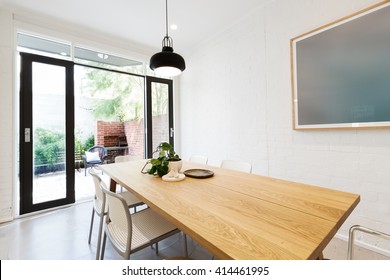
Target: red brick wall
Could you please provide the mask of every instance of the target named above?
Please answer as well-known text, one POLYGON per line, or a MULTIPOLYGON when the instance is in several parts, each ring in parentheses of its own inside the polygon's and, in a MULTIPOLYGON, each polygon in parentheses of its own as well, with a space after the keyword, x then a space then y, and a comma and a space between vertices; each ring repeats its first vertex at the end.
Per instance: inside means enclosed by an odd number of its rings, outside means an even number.
POLYGON ((128 154, 131 155, 140 156, 138 157, 144 158, 144 148, 145 144, 144 133, 144 121, 145 120, 141 119, 139 120, 129 121, 124 123, 124 129, 129 149, 128 150, 128 154))
MULTIPOLYGON (((109 147, 119 146, 119 137, 125 136, 128 146, 128 148, 125 154, 137 156, 144 158, 145 143, 144 132, 144 119, 124 122, 110 122, 98 121, 96 122, 95 139, 95 145, 99 145, 109 147)), ((160 142, 169 140, 169 130, 168 117, 164 115, 153 117, 153 151, 157 147, 160 142)))
POLYGON ((119 122, 110 122, 98 121, 96 122, 95 137, 95 145, 99 145, 109 147, 119 146, 119 137, 125 136, 128 146, 128 150, 124 152, 126 154, 138 156, 142 158, 144 157, 144 124, 143 119, 137 121, 119 122))

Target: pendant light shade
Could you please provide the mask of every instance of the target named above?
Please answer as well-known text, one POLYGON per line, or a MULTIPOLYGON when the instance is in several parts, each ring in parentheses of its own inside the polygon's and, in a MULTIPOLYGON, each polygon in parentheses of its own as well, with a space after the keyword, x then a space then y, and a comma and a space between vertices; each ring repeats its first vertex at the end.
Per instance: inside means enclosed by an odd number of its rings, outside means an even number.
POLYGON ((182 56, 178 54, 173 52, 173 42, 172 38, 168 34, 168 9, 167 0, 166 1, 166 35, 162 41, 162 51, 157 53, 152 56, 149 63, 150 67, 157 75, 162 76, 178 76, 181 72, 185 70, 185 62, 182 56))

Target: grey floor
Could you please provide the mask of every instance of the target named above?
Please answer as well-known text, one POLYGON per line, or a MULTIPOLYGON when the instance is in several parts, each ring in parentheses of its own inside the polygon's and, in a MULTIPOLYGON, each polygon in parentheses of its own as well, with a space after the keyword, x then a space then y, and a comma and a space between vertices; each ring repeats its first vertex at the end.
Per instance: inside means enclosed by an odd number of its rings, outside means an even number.
MULTIPOLYGON (((0 259, 5 260, 31 260, 35 259, 42 260, 95 260, 97 232, 99 219, 95 218, 93 235, 91 245, 88 244, 88 237, 92 206, 92 202, 87 202, 79 203, 73 206, 17 219, 11 222, 0 224, 0 259)), ((159 256, 153 249, 149 247, 133 254, 130 259, 146 259, 150 260, 161 259, 171 257, 184 256, 184 236, 180 233, 169 238, 159 243, 159 256)), ((189 256, 194 259, 199 259, 203 260, 212 259, 212 255, 205 250, 191 239, 189 237, 187 241, 189 256)), ((111 260, 122 259, 111 246, 108 241, 105 255, 105 259, 111 260)))
MULTIPOLYGON (((95 260, 98 219, 95 219, 93 235, 91 245, 88 244, 88 237, 92 205, 92 201, 86 201, 72 206, 19 218, 11 222, 0 224, 0 260, 31 260, 35 259, 42 260, 95 260)), ((144 249, 132 255, 131 258, 141 260, 145 259, 150 260, 162 259, 171 257, 184 256, 183 235, 180 233, 169 238, 159 243, 159 255, 150 247, 144 249)), ((347 243, 337 239, 333 239, 324 251, 324 257, 328 259, 346 259, 347 243)), ((190 258, 197 260, 211 260, 213 256, 188 236, 188 250, 190 258)), ((362 248, 356 248, 356 259, 390 259, 390 258, 362 248)), ((111 246, 108 241, 105 255, 105 259, 112 260, 122 259, 111 246)))

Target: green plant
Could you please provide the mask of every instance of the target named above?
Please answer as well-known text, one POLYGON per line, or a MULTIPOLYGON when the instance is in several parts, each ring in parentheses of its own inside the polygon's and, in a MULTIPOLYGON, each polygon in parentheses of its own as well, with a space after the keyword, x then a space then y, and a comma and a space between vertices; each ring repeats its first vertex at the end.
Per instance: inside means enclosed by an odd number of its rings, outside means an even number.
POLYGON ((94 146, 95 138, 94 140, 94 135, 90 135, 86 140, 83 148, 85 150, 83 151, 87 151, 90 148, 94 146))
POLYGON ((35 173, 40 173, 51 172, 63 169, 63 167, 65 160, 65 137, 64 133, 59 132, 42 128, 36 128, 34 138, 34 163, 36 167, 35 173))
POLYGON ((154 154, 158 153, 158 157, 156 158, 151 159, 150 163, 152 166, 148 171, 148 173, 152 175, 156 175, 156 174, 161 177, 167 174, 168 173, 169 165, 169 161, 177 161, 181 160, 179 156, 174 150, 173 146, 166 142, 161 142, 163 143, 160 143, 156 150, 153 154, 154 154))

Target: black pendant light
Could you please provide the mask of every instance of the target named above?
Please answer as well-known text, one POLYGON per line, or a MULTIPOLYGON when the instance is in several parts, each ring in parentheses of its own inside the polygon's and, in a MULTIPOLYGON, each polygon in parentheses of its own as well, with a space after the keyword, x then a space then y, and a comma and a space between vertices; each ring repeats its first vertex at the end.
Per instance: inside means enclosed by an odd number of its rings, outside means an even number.
POLYGON ((179 75, 183 71, 185 70, 185 62, 182 56, 178 54, 173 52, 173 42, 172 38, 168 34, 168 1, 166 0, 166 35, 162 41, 162 51, 155 54, 151 57, 150 62, 150 68, 159 76, 166 76, 170 77, 179 75))

